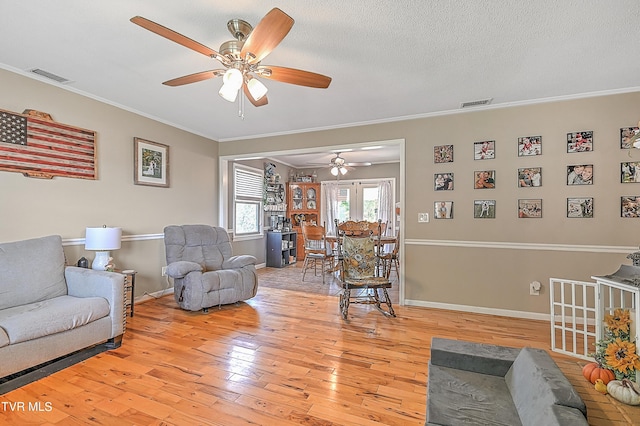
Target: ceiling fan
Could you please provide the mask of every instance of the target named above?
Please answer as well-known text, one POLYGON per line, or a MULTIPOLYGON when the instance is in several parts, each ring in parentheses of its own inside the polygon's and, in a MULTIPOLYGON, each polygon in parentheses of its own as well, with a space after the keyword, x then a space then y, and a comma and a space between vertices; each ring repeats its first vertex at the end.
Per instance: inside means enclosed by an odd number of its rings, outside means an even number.
POLYGON ((279 66, 262 66, 261 62, 284 38, 293 26, 294 20, 278 8, 274 8, 254 27, 244 20, 234 19, 228 21, 227 28, 235 39, 222 44, 218 52, 202 44, 161 25, 140 16, 131 17, 131 22, 159 35, 220 62, 225 68, 204 71, 175 78, 162 83, 169 86, 180 86, 222 76, 223 85, 218 93, 229 102, 235 102, 240 89, 253 105, 257 107, 267 104, 267 88, 257 77, 264 78, 297 85, 315 88, 327 88, 331 81, 331 77, 307 71, 279 66))
POLYGON ((341 156, 341 152, 335 152, 336 156, 330 160, 329 166, 331 174, 339 178, 340 175, 344 175, 348 172, 351 167, 368 166, 373 164, 370 162, 348 162, 341 156))

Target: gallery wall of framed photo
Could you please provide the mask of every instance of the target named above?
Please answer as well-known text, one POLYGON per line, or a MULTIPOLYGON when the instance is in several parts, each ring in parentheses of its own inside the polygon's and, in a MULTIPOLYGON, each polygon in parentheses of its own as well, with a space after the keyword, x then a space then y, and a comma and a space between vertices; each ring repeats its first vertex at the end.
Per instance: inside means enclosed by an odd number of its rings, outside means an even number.
POLYGON ((532 134, 515 137, 510 140, 480 138, 433 146, 433 219, 495 219, 515 214, 518 219, 541 219, 548 215, 563 215, 568 219, 593 219, 602 210, 618 212, 619 217, 627 219, 640 218, 640 185, 626 185, 640 183, 640 150, 633 147, 631 142, 640 132, 640 123, 611 130, 599 138, 593 129, 571 129, 568 125, 566 132, 550 135, 532 134), (597 186, 614 189, 619 193, 617 204, 608 200, 598 203, 594 194, 599 191, 590 191, 597 186), (594 154, 597 150, 608 151, 607 157, 618 157, 620 161, 605 160, 594 154), (464 198, 454 196, 455 189, 466 188, 464 198), (549 206, 543 201, 552 201, 549 206), (496 161, 501 156, 504 161, 496 161), (617 174, 617 182, 612 179, 617 174), (558 202, 561 195, 562 203, 558 202))

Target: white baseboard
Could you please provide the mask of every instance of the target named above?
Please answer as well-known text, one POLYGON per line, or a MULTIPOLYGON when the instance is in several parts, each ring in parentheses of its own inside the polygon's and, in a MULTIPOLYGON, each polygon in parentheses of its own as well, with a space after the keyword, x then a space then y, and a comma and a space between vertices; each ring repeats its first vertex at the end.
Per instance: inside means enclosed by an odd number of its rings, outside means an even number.
POLYGON ((169 288, 151 293, 146 293, 139 297, 135 298, 134 303, 135 304, 142 303, 152 299, 156 299, 174 293, 174 289, 173 287, 169 287, 169 288))
POLYGON ((549 314, 501 309, 480 307, 464 305, 451 304, 445 303, 410 300, 406 299, 404 304, 408 306, 415 306, 447 310, 466 312, 492 315, 535 320, 539 320, 549 322, 550 318, 549 314))

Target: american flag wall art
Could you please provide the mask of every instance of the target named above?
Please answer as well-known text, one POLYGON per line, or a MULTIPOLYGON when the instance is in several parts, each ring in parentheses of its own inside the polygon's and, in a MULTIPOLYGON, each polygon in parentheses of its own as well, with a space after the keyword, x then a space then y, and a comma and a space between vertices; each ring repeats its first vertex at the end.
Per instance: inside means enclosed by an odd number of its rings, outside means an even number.
POLYGON ((97 179, 96 154, 96 132, 59 123, 47 118, 47 114, 32 111, 26 114, 22 114, 0 110, 0 170, 24 173, 27 176, 49 178, 58 176, 87 179, 97 179))

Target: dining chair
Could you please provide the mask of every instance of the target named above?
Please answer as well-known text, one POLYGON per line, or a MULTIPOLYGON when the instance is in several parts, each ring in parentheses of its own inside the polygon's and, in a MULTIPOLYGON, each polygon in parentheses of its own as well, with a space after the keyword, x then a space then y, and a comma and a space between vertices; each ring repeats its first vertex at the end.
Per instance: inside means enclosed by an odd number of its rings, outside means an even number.
POLYGON ((333 262, 333 256, 326 240, 326 233, 325 226, 321 226, 313 223, 303 222, 301 226, 303 235, 305 255, 303 266, 303 274, 302 281, 304 281, 307 270, 313 268, 314 270, 314 276, 317 276, 317 268, 319 263, 321 268, 322 282, 325 283, 325 265, 333 262))
POLYGON ((396 270, 396 277, 399 278, 399 257, 400 235, 400 231, 397 231, 396 238, 393 247, 392 251, 388 252, 384 252, 380 254, 380 258, 383 264, 383 269, 386 277, 389 279, 392 267, 396 270))

